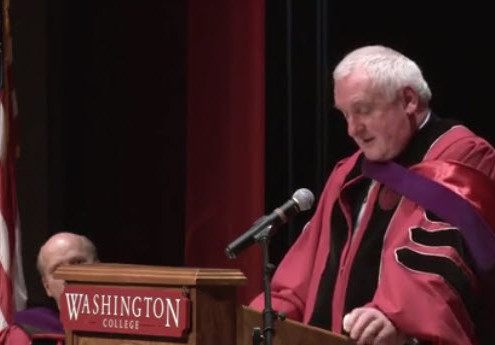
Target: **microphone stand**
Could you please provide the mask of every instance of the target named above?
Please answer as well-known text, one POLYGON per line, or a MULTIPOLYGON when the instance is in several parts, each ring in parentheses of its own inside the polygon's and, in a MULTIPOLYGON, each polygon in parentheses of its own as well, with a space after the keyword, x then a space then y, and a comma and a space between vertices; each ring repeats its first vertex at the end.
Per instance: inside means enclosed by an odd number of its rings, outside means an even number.
POLYGON ((263 329, 262 333, 259 327, 253 328, 253 345, 259 345, 262 343, 265 345, 272 345, 272 340, 274 333, 273 323, 277 313, 272 309, 271 296, 271 287, 270 285, 271 277, 274 267, 269 261, 269 240, 272 226, 270 226, 254 236, 255 241, 261 245, 263 256, 263 276, 264 298, 265 303, 263 313, 263 329))

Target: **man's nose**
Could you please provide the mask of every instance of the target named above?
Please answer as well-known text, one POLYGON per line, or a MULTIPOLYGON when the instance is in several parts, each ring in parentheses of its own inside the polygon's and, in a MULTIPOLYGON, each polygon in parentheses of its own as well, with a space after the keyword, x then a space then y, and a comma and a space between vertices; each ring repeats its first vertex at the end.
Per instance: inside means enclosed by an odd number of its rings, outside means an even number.
POLYGON ((348 134, 350 137, 354 137, 363 131, 364 127, 363 123, 352 116, 347 117, 347 126, 348 134))

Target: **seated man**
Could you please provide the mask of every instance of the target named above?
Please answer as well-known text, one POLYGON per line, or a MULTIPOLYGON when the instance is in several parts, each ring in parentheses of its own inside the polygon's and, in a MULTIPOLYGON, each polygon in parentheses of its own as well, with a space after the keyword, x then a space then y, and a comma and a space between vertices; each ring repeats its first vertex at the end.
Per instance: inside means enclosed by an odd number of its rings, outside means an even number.
MULTIPOLYGON (((53 273, 60 265, 67 264, 74 264, 93 263, 98 261, 96 248, 92 242, 84 236, 66 232, 62 232, 54 235, 42 246, 39 252, 37 263, 37 267, 41 277, 43 285, 48 296, 54 299, 58 308, 60 304, 60 300, 64 287, 64 281, 53 277, 53 273)), ((11 345, 19 345, 30 344, 33 339, 53 339, 61 344, 63 340, 64 330, 58 315, 58 311, 54 311, 48 308, 40 307, 36 308, 32 308, 16 313, 14 317, 14 325, 0 333, 0 344, 11 345)))

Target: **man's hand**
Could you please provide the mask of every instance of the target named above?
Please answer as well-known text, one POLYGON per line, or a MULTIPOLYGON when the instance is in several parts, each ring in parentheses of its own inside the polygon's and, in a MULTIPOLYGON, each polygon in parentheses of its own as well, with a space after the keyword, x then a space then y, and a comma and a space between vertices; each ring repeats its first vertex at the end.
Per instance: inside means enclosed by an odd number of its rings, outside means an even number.
POLYGON ((397 330, 390 320, 381 312, 374 308, 356 308, 344 317, 343 324, 344 330, 348 332, 351 338, 356 341, 358 345, 403 345, 406 340, 406 336, 397 330))

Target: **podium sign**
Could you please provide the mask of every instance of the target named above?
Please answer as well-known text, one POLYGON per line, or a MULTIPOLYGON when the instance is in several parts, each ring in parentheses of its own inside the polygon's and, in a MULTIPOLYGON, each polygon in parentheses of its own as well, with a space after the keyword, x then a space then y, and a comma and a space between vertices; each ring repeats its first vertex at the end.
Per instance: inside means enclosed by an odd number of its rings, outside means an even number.
POLYGON ((181 338, 185 337, 190 327, 191 314, 190 305, 190 300, 181 289, 160 290, 147 288, 128 288, 102 287, 78 285, 71 285, 66 287, 61 299, 61 309, 62 321, 66 330, 76 330, 108 333, 133 334, 181 338))

